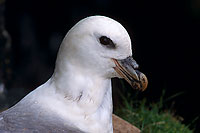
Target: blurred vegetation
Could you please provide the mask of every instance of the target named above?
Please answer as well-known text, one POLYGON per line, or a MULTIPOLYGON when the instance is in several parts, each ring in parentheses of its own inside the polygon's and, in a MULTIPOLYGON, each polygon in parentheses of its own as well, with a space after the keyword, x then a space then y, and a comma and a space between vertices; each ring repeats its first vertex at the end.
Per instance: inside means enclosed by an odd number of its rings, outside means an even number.
MULTIPOLYGON (((160 100, 156 103, 148 103, 146 99, 140 100, 142 101, 136 100, 131 100, 130 97, 126 98, 122 95, 124 103, 123 107, 119 108, 115 111, 115 115, 116 114, 134 125, 140 129, 142 133, 192 133, 193 131, 194 130, 189 129, 189 124, 188 126, 183 124, 182 122, 183 118, 174 115, 174 113, 172 109, 164 109, 164 102, 163 97, 165 96, 161 96, 160 100)), ((177 96, 181 94, 181 93, 174 95, 167 99, 165 100, 169 101, 168 100, 177 96)))

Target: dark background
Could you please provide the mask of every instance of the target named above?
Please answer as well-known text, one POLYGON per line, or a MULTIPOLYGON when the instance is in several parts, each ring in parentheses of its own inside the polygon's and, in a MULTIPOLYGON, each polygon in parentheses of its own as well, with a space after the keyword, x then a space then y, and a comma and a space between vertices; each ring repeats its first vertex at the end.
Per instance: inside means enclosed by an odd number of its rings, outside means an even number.
MULTIPOLYGON (((146 74, 149 81, 149 85, 147 90, 139 95, 146 97, 149 101, 154 102, 158 101, 162 95, 162 91, 165 90, 165 98, 166 98, 178 93, 182 93, 170 102, 166 103, 170 107, 172 103, 176 114, 184 118, 184 123, 189 124, 193 122, 200 114, 199 78, 200 70, 199 60, 200 42, 200 0, 157 0, 153 1, 137 0, 128 1, 104 0, 75 0, 71 1, 63 0, 55 1, 57 0, 6 0, 5 19, 5 26, 12 39, 12 46, 10 50, 10 68, 11 70, 9 79, 4 81, 8 90, 12 90, 12 88, 27 88, 26 92, 30 91, 46 81, 50 77, 53 72, 57 52, 62 39, 70 28, 81 19, 93 15, 104 15, 112 18, 120 22, 128 31, 132 40, 133 48, 133 55, 140 66, 140 70, 146 74)), ((195 122, 198 130, 200 126, 199 119, 195 122)))

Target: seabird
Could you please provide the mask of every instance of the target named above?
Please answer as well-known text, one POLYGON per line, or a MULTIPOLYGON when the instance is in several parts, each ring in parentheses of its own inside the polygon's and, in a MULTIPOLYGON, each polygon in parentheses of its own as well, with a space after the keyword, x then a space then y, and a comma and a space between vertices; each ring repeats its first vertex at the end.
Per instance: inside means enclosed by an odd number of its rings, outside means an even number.
POLYGON ((54 73, 48 81, 31 92, 15 105, 0 114, 0 133, 70 133, 113 133, 112 118, 112 113, 113 109, 112 102, 112 95, 111 78, 116 77, 125 79, 132 86, 137 89, 145 90, 147 86, 147 79, 145 75, 137 70, 138 69, 138 65, 132 56, 131 40, 125 28, 118 22, 110 18, 103 16, 90 16, 80 21, 73 27, 68 32, 62 42, 57 57, 54 73))

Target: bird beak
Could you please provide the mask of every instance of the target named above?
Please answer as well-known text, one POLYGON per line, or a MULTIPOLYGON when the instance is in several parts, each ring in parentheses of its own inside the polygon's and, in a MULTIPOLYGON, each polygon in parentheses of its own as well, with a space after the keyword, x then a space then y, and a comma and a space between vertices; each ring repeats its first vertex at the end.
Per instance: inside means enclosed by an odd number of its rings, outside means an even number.
POLYGON ((138 89, 142 91, 143 91, 147 88, 148 82, 147 78, 144 74, 137 70, 139 66, 138 65, 135 60, 131 57, 127 57, 126 59, 120 60, 112 59, 114 62, 116 66, 114 67, 115 71, 131 85, 134 89, 138 89))

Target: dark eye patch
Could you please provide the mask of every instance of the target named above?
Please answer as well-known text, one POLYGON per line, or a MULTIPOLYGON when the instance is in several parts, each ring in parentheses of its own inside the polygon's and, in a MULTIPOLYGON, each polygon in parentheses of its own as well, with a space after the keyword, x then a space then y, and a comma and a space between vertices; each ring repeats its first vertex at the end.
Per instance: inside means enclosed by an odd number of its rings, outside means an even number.
POLYGON ((103 45, 104 45, 109 48, 115 48, 116 47, 112 40, 109 38, 105 36, 101 36, 99 39, 100 43, 103 45))

